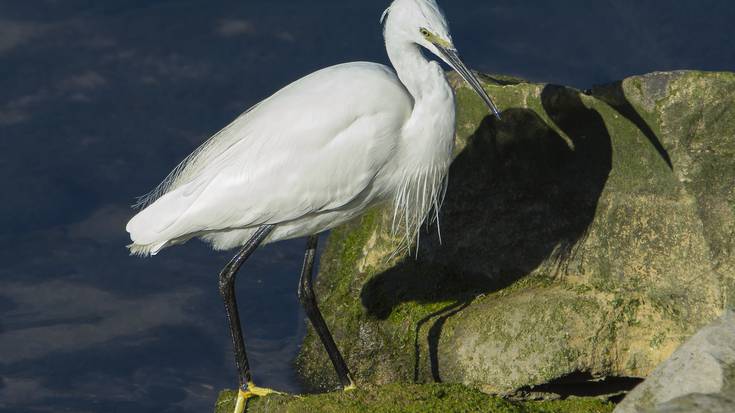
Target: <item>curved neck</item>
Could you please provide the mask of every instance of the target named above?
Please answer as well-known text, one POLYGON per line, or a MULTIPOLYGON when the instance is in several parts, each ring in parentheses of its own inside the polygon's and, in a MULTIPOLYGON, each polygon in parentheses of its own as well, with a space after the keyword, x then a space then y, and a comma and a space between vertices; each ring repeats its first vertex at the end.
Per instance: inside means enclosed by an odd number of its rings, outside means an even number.
POLYGON ((428 66, 429 63, 420 50, 418 45, 411 43, 394 40, 389 37, 385 37, 386 49, 389 58, 398 76, 414 98, 420 98, 423 93, 423 89, 420 82, 415 75, 426 71, 425 66, 428 66))
POLYGON ((401 81, 417 102, 427 97, 437 85, 438 82, 447 82, 443 74, 437 64, 429 61, 423 54, 419 45, 402 39, 398 36, 391 34, 391 30, 386 30, 385 37, 386 49, 390 60, 398 76, 401 81))
POLYGON ((417 44, 407 41, 394 31, 386 29, 385 38, 387 52, 400 80, 414 99, 413 112, 403 128, 402 136, 406 142, 410 142, 406 153, 407 157, 432 165, 439 164, 447 166, 451 158, 455 128, 455 111, 454 94, 440 65, 425 58, 417 44))

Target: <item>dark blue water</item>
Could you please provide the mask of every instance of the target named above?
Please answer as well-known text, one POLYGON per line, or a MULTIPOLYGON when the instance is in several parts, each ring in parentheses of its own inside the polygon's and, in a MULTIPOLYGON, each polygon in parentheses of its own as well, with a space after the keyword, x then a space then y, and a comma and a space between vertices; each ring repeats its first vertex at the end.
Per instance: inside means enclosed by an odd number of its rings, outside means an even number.
MULTIPOLYGON (((2 182, 0 229, 0 412, 207 412, 219 389, 235 385, 228 334, 216 285, 217 273, 230 254, 212 252, 198 242, 168 250, 151 260, 128 257, 124 224, 132 214, 128 206, 141 194, 156 185, 179 160, 244 109, 296 78, 325 66, 351 60, 386 61, 378 19, 387 1, 288 1, 0 0, 0 175, 2 182)), ((735 70, 734 7, 730 1, 468 1, 443 1, 459 48, 472 68, 583 87, 649 71, 679 69, 735 70)), ((253 373, 259 384, 294 392, 300 388, 291 364, 305 329, 295 292, 303 239, 267 247, 247 262, 238 286, 253 373)))

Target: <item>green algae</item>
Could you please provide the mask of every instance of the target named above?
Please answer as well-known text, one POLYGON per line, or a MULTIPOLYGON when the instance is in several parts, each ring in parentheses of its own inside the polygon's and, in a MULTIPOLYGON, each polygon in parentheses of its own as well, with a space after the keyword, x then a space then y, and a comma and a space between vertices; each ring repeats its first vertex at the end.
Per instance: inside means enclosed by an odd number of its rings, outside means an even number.
MULTIPOLYGON (((429 384, 425 385, 405 384, 392 384, 381 387, 344 392, 340 391, 322 394, 299 396, 274 395, 263 399, 254 399, 247 408, 248 413, 268 412, 273 413, 391 413, 395 412, 410 413, 450 412, 454 413, 473 412, 500 413, 607 413, 612 411, 613 405, 594 398, 573 398, 566 400, 531 402, 514 402, 491 396, 461 385, 451 384, 429 384)), ((235 392, 223 391, 217 401, 215 413, 232 413, 235 392)))

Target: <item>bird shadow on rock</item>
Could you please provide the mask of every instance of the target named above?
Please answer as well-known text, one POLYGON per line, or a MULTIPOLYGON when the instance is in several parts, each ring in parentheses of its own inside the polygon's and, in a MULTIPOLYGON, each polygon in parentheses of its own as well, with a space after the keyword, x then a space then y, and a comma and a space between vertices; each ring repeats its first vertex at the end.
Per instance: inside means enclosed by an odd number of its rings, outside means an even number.
POLYGON ((369 316, 385 320, 397 305, 407 302, 427 303, 452 302, 446 307, 421 319, 416 326, 414 379, 419 379, 421 329, 424 324, 434 322, 428 330, 427 345, 432 378, 441 381, 438 345, 442 327, 448 318, 466 308, 476 296, 502 289, 529 274, 547 259, 562 267, 574 253, 574 246, 583 238, 595 215, 596 208, 612 167, 611 139, 602 117, 596 110, 586 107, 579 91, 561 86, 547 85, 540 96, 544 110, 556 128, 531 109, 515 108, 504 110, 502 121, 489 116, 483 120, 451 167, 447 194, 440 214, 441 242, 436 227, 430 226, 422 236, 417 258, 410 257, 388 270, 371 278, 361 290, 362 303, 369 316))

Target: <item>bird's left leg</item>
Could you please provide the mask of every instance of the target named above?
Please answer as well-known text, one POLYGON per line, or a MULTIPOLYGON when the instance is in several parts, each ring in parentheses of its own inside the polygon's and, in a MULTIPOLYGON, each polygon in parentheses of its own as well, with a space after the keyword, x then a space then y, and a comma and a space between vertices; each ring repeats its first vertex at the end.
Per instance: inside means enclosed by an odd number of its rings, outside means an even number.
POLYGON ((342 385, 345 390, 351 390, 356 387, 344 359, 339 351, 318 307, 312 284, 313 269, 318 239, 318 235, 308 237, 304 261, 299 283, 298 297, 312 325, 319 336, 331 360, 342 385))
POLYGON ((268 389, 260 388, 254 385, 251 375, 244 342, 235 293, 235 281, 237 272, 243 264, 272 231, 275 227, 271 225, 260 226, 241 250, 227 265, 220 273, 219 280, 219 291, 223 298, 230 329, 239 379, 239 390, 234 413, 242 413, 249 398, 266 395, 278 392, 268 389))

